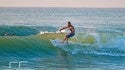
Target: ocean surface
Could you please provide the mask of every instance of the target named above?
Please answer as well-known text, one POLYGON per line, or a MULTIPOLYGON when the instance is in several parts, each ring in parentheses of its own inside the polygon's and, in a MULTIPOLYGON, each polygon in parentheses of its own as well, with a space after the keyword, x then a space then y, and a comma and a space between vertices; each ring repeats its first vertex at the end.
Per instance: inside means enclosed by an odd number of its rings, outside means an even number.
MULTIPOLYGON (((20 8, 7 8, 1 7, 0 10, 0 70, 125 70, 125 8, 20 8), (66 45, 57 46, 53 46, 51 42, 50 43, 50 39, 59 39, 63 40, 65 33, 59 33, 58 31, 61 27, 66 26, 68 21, 70 21, 74 26, 76 30, 76 32, 75 36, 69 39, 70 43, 66 45)), ((63 31, 68 33, 68 30, 63 31)))

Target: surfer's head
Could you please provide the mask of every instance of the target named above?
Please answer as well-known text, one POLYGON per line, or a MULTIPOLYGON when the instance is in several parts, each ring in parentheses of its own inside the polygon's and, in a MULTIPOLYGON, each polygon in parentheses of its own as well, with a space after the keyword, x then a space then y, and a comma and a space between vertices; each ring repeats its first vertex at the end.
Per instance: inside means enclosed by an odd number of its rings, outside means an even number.
POLYGON ((71 26, 71 22, 69 20, 68 25, 69 26, 71 26))

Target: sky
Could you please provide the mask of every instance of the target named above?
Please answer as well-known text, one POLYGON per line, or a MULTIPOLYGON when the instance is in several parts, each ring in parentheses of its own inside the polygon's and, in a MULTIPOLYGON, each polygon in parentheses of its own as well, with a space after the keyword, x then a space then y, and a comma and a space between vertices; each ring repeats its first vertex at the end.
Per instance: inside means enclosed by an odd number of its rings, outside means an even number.
POLYGON ((125 0, 0 0, 0 7, 120 7, 124 8, 125 6, 125 0))

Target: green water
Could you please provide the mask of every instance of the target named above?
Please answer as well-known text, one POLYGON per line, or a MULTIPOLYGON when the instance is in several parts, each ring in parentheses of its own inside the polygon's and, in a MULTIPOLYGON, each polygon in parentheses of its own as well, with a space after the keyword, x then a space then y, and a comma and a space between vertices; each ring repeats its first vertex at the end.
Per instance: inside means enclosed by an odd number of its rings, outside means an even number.
MULTIPOLYGON (((28 61, 28 64, 24 64, 24 69, 25 67, 32 68, 35 70, 46 70, 44 69, 51 70, 57 70, 61 69, 66 70, 106 70, 104 69, 113 70, 124 70, 124 55, 125 52, 123 48, 124 44, 124 38, 125 40, 124 34, 94 34, 78 33, 73 37, 68 40, 73 43, 63 46, 59 47, 59 46, 56 47, 52 45, 49 39, 55 39, 60 38, 62 41, 65 34, 59 33, 48 33, 46 34, 30 36, 6 36, 0 37, 0 57, 1 63, 0 61, 1 67, 2 68, 7 68, 9 62, 14 61, 28 61)), ((14 65, 12 66, 16 68, 18 68, 18 66, 14 65)))

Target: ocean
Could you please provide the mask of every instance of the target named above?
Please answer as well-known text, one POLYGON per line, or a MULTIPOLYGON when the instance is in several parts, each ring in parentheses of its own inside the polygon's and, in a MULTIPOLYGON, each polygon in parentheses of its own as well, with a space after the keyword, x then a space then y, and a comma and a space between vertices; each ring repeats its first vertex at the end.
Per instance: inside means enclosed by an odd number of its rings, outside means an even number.
MULTIPOLYGON (((60 8, 62 7, 54 8, 55 7, 47 8, 34 8, 30 7, 25 8, 21 7, 8 7, 10 8, 5 7, 1 7, 0 10, 0 70, 125 70, 125 8, 60 8), (53 45, 50 41, 50 39, 59 39, 63 40, 64 37, 66 33, 61 33, 57 31, 64 26, 66 26, 68 21, 70 21, 75 28, 76 32, 75 36, 69 39, 70 43, 66 45, 54 46, 53 45)), ((69 31, 65 30, 65 32, 69 31)))

